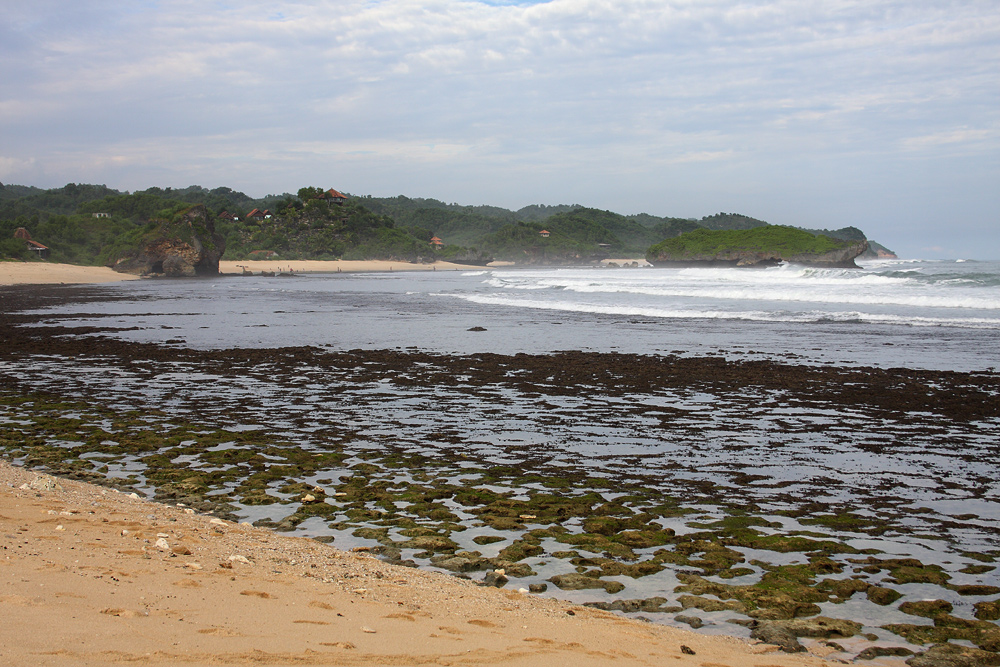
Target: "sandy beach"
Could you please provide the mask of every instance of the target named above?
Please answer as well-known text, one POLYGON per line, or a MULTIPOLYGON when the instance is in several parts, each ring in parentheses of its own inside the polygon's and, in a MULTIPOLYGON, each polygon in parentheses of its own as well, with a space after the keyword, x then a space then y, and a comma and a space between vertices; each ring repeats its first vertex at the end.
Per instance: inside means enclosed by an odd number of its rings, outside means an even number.
POLYGON ((83 266, 43 262, 0 262, 0 285, 37 284, 93 284, 138 279, 139 276, 118 273, 107 267, 83 266))
POLYGON ((152 503, 131 494, 34 473, 0 460, 0 536, 2 540, 0 607, 0 662, 6 665, 197 664, 435 665, 747 665, 759 667, 830 664, 815 655, 782 655, 774 646, 708 636, 622 618, 609 613, 515 591, 484 587, 455 577, 386 564, 363 552, 350 554, 309 539, 284 537, 269 531, 193 513, 189 508, 152 503))
MULTIPOLYGON (((446 262, 438 262, 431 264, 414 264, 398 261, 369 260, 359 261, 224 261, 220 262, 220 274, 241 274, 244 268, 257 275, 262 272, 281 273, 351 273, 374 272, 459 270, 476 270, 477 267, 446 262)), ((43 262, 0 262, 0 285, 37 284, 96 284, 139 279, 140 276, 120 273, 106 267, 83 266, 43 262)))

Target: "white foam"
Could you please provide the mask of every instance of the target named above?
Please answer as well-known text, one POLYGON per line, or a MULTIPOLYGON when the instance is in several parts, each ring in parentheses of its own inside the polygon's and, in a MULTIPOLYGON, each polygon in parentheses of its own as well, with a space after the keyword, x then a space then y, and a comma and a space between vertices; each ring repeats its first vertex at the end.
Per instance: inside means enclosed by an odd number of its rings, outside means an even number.
POLYGON ((1000 318, 976 317, 938 317, 884 313, 868 313, 860 311, 833 311, 825 310, 791 311, 740 309, 729 310, 707 309, 703 307, 681 308, 665 308, 631 305, 608 305, 577 302, 536 300, 508 294, 451 294, 438 296, 449 296, 478 304, 504 306, 542 310, 656 318, 661 319, 718 319, 782 322, 859 322, 916 326, 943 326, 982 329, 1000 329, 1000 318))

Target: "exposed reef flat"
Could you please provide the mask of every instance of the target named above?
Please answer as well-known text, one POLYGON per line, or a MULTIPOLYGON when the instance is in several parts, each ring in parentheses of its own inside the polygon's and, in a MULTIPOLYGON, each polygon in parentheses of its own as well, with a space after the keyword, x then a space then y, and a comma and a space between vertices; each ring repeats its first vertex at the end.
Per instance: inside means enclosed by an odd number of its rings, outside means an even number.
POLYGON ((775 362, 571 352, 542 355, 435 355, 417 351, 296 348, 203 351, 120 341, 98 328, 66 328, 52 315, 21 312, 61 300, 114 299, 106 290, 4 290, 0 333, 11 343, 0 352, 2 452, 18 464, 142 494, 163 501, 366 550, 394 562, 439 570, 512 589, 523 588, 675 625, 766 639, 792 649, 826 650, 841 658, 906 650, 921 653, 934 644, 997 653, 997 527, 986 504, 995 500, 995 450, 1000 422, 997 374, 795 365, 775 362))
POLYGON ((6 665, 200 665, 211 664, 298 665, 465 664, 490 665, 678 665, 682 666, 767 664, 782 667, 818 667, 828 663, 813 656, 775 654, 774 648, 721 637, 708 637, 617 617, 610 613, 383 563, 365 552, 346 552, 306 539, 284 537, 269 531, 194 513, 190 508, 153 503, 108 489, 33 473, 0 461, 0 582, 0 660, 6 665))

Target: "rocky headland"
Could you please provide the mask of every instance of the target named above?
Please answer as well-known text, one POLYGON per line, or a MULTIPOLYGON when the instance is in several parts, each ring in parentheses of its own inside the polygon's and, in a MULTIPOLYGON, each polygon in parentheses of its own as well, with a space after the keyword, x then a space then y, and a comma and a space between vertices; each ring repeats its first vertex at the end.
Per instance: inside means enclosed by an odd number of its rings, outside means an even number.
POLYGON ((858 268, 854 260, 869 249, 867 240, 845 241, 788 227, 768 226, 745 230, 725 230, 721 231, 697 230, 665 241, 650 248, 645 259, 655 266, 666 267, 761 267, 774 266, 786 262, 826 268, 858 268))
POLYGON ((188 277, 219 274, 219 260, 226 248, 225 239, 216 232, 213 220, 204 205, 196 205, 185 210, 168 220, 162 221, 150 232, 145 235, 132 247, 121 253, 111 266, 117 272, 139 275, 149 275, 160 274, 173 277, 188 277))

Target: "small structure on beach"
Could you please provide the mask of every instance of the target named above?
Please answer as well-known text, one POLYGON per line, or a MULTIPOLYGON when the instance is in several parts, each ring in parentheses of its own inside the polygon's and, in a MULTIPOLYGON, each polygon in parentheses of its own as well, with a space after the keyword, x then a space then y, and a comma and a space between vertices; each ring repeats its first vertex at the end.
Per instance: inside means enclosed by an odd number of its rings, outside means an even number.
POLYGON ((48 258, 51 250, 47 247, 33 240, 27 241, 28 249, 36 253, 39 258, 44 259, 48 258))
POLYGON ((42 244, 33 240, 27 229, 23 227, 19 227, 15 231, 13 235, 15 239, 19 239, 25 242, 28 250, 33 251, 40 259, 47 259, 50 253, 50 249, 42 244))

